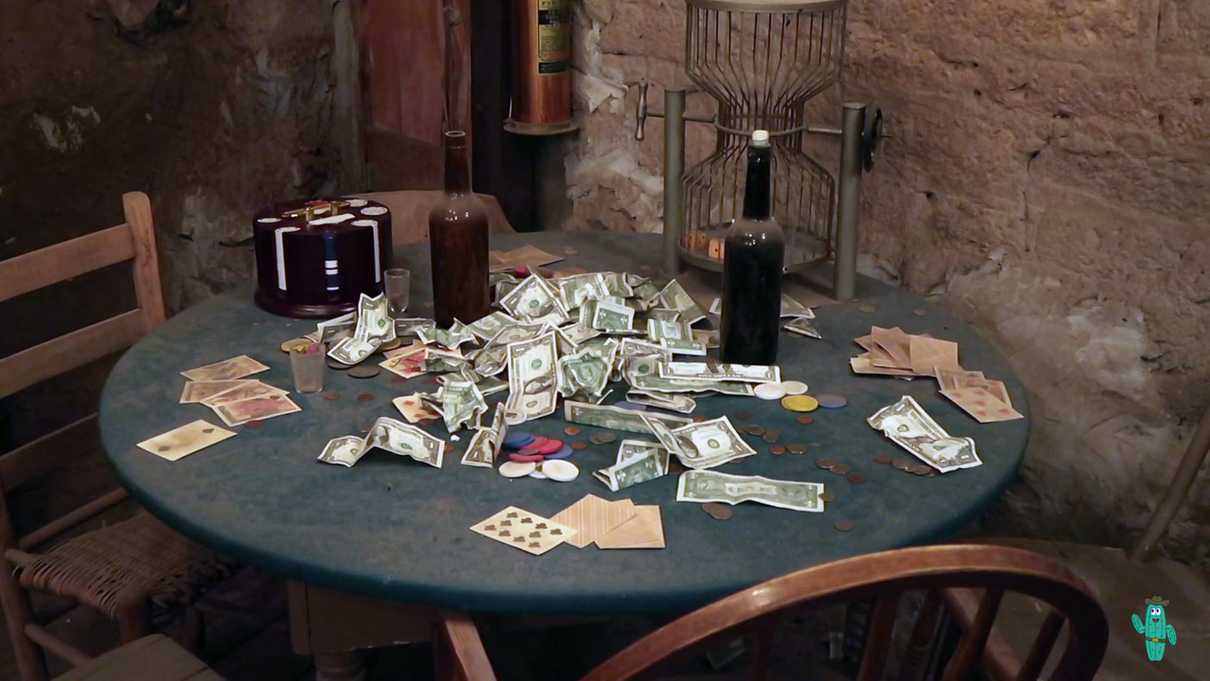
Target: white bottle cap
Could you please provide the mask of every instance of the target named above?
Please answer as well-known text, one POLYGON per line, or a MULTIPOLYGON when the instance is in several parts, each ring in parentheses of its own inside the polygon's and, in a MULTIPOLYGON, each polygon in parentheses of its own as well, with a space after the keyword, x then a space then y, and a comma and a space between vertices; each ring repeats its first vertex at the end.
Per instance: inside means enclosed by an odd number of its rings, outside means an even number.
POLYGON ((751 142, 752 146, 759 147, 768 147, 770 138, 768 130, 756 130, 752 132, 751 142))

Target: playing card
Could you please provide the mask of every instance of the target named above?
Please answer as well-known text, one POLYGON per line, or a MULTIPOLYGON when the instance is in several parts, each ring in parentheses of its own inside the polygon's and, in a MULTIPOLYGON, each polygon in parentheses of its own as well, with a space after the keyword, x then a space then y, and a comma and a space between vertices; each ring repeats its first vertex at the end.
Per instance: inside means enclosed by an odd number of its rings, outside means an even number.
POLYGON ((278 416, 302 411, 300 407, 284 395, 268 395, 222 405, 214 408, 215 413, 229 426, 236 426, 254 420, 264 420, 278 416))
POLYGON ((239 385, 204 399, 201 403, 206 406, 212 408, 248 399, 274 395, 285 395, 289 393, 279 388, 255 380, 253 381, 244 381, 239 385))
POLYGON ((426 405, 417 393, 409 396, 401 396, 393 399, 392 403, 410 424, 423 423, 440 419, 441 415, 426 405))
POLYGON ((422 346, 417 348, 410 348, 405 352, 392 355, 378 365, 379 366, 403 378, 408 379, 425 374, 426 370, 427 347, 422 346))
POLYGON ((665 544, 659 505, 649 506, 635 506, 636 515, 630 520, 620 525, 595 541, 599 549, 663 549, 665 544))
POLYGON ((234 436, 235 432, 213 425, 203 420, 198 420, 139 443, 138 447, 170 461, 176 461, 205 448, 234 436))
POLYGON ((208 398, 246 383, 253 382, 246 380, 223 380, 219 381, 186 381, 179 400, 180 404, 193 403, 199 403, 208 398))
POLYGON ((242 355, 233 358, 181 372, 182 375, 194 381, 208 381, 229 380, 241 378, 254 374, 269 370, 269 367, 246 355, 242 355))
POLYGON ((637 514, 632 500, 626 499, 610 502, 589 493, 573 504, 552 517, 553 521, 566 525, 576 530, 576 535, 565 541, 578 548, 584 548, 620 525, 630 520, 637 514))
POLYGON ((917 335, 912 335, 909 342, 910 356, 910 367, 916 374, 932 375, 936 368, 955 370, 961 370, 958 360, 958 344, 950 341, 935 339, 917 335))
POLYGON ((1010 406, 996 398, 993 394, 982 388, 967 387, 961 389, 941 391, 945 396, 981 423, 990 423, 1025 418, 1010 406))
POLYGON ((474 532, 535 555, 541 555, 575 535, 577 530, 515 507, 510 506, 470 528, 474 532))

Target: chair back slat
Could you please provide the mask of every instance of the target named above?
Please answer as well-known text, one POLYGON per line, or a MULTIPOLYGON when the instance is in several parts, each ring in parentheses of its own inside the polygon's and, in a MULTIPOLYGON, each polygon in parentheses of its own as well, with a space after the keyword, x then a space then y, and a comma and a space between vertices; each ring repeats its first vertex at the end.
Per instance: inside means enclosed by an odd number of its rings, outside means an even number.
MULTIPOLYGON (((675 655, 733 636, 735 630, 793 611, 858 600, 880 599, 875 625, 884 634, 892 605, 881 605, 882 599, 908 591, 950 588, 976 588, 999 594, 985 599, 979 615, 986 617, 989 631, 1002 593, 1008 591, 1029 595, 1048 604, 1068 620, 1072 631, 1053 678, 1063 681, 1091 681, 1104 655, 1109 637, 1105 613, 1084 584, 1062 565, 1047 557, 1021 549, 979 545, 943 545, 890 551, 839 561, 801 571, 763 583, 695 611, 659 629, 610 658, 588 674, 582 681, 626 681, 635 679, 675 655)), ((977 661, 987 636, 981 641, 975 639, 960 664, 970 655, 977 661)), ((969 639, 959 643, 960 654, 969 639)))
POLYGON ((891 641, 891 636, 898 608, 899 594, 889 594, 876 599, 872 613, 857 681, 878 681, 882 677, 891 641))
POLYGON ((1005 591, 1001 588, 993 587, 984 590, 980 601, 980 605, 972 625, 965 633, 954 655, 947 666, 942 677, 943 681, 963 681, 969 677, 980 662, 1005 591))
POLYGON ((1064 619, 1060 613, 1051 610, 1047 615, 1029 652, 1016 677, 1016 681, 1038 681, 1044 667, 1057 640, 1064 623, 1064 619))
POLYGON ((150 201, 146 194, 139 192, 133 192, 122 195, 126 221, 130 228, 134 250, 133 279, 139 309, 143 311, 146 319, 146 332, 152 331, 164 321, 166 316, 159 273, 154 226, 150 201))
POLYGON ((134 259, 135 249, 129 224, 122 224, 11 258, 0 262, 0 302, 121 262, 134 259))
POLYGON ((130 346, 146 333, 146 317, 142 310, 135 309, 39 344, 0 360, 0 397, 5 397, 42 381, 75 369, 130 346))
POLYGON ((87 416, 0 456, 0 489, 12 490, 30 480, 41 476, 77 455, 78 442, 99 442, 99 427, 96 412, 87 416))

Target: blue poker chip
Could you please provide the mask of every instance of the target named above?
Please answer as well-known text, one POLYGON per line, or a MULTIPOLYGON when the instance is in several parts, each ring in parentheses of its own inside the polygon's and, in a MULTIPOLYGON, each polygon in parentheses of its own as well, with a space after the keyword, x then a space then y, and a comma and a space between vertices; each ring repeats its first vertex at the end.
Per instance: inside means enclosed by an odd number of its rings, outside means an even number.
POLYGON ((557 453, 546 455, 546 459, 570 459, 574 450, 570 445, 564 444, 562 448, 557 453))
POLYGON ((536 439, 534 435, 530 433, 521 431, 509 431, 504 440, 503 445, 505 448, 514 450, 522 448, 530 444, 536 439))

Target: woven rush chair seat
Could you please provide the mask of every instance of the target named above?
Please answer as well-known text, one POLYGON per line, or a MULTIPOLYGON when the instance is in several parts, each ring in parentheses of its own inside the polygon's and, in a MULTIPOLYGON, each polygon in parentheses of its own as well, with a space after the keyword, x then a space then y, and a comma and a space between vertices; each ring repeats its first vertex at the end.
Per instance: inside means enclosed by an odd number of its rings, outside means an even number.
POLYGON ((140 512, 130 519, 71 538, 58 544, 45 553, 33 555, 17 563, 17 576, 22 587, 72 598, 114 618, 122 605, 148 598, 154 607, 165 609, 190 603, 208 586, 230 575, 235 564, 188 540, 165 526, 145 512, 140 512))

